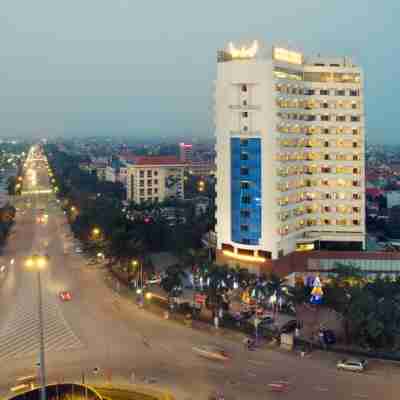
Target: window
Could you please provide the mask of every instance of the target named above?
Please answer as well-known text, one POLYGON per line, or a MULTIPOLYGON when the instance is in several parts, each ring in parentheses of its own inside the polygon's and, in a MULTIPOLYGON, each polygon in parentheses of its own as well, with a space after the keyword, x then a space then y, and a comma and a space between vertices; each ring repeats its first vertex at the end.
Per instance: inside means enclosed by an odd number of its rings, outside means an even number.
POLYGON ((249 228, 249 226, 247 225, 240 225, 240 231, 243 232, 248 232, 249 228))
POLYGON ((320 105, 322 105, 322 108, 329 108, 329 104, 327 102, 324 102, 320 105))
POLYGON ((329 154, 325 154, 324 156, 324 160, 330 160, 330 155, 329 154))
POLYGON ((354 135, 358 135, 359 131, 357 128, 353 128, 352 130, 352 134, 354 135))
POLYGON ((356 180, 355 179, 352 183, 354 187, 355 187, 359 186, 359 181, 356 180))
POLYGON ((155 179, 154 181, 154 185, 158 185, 158 179, 155 179))
POLYGON ((360 225, 360 221, 355 219, 354 221, 353 219, 353 225, 358 225, 356 226, 360 225))
POLYGON ((245 196, 243 196, 242 199, 241 198, 243 204, 250 204, 251 202, 251 197, 247 195, 245 196))
POLYGON ((158 194, 158 188, 154 188, 154 194, 158 194))
POLYGON ((349 93, 350 96, 359 96, 359 91, 357 90, 353 90, 351 89, 349 93))
POLYGON ((250 185, 251 184, 247 181, 244 181, 240 182, 240 188, 243 189, 249 189, 250 185))
POLYGON ((361 195, 358 193, 353 193, 353 200, 360 200, 361 199, 361 195))
POLYGON ((159 201, 159 198, 158 197, 154 197, 154 201, 157 202, 159 201))
POLYGON ((144 180, 140 180, 140 187, 143 187, 144 185, 144 180))
POLYGON ((323 131, 324 134, 329 134, 329 128, 324 128, 323 131))
POLYGON ((330 120, 330 116, 325 114, 326 115, 321 115, 321 121, 328 121, 330 120))
POLYGON ((345 90, 341 90, 343 89, 339 90, 336 90, 335 93, 336 96, 345 96, 345 90))
POLYGON ((360 159, 359 155, 355 155, 357 154, 353 155, 353 161, 359 161, 360 159))
POLYGON ((144 171, 142 170, 140 170, 140 178, 143 178, 144 176, 144 171))
POLYGON ((144 196, 145 191, 143 190, 145 189, 140 189, 140 195, 143 196, 144 196))
POLYGON ((247 106, 247 100, 243 100, 242 104, 243 106, 247 106))
POLYGON ((353 212, 355 213, 359 213, 360 212, 360 208, 358 207, 353 207, 353 212))
POLYGON ((240 159, 243 160, 248 160, 249 158, 249 157, 248 153, 243 153, 245 152, 241 153, 241 155, 240 159))
POLYGON ((152 172, 153 171, 149 170, 147 172, 147 177, 152 177, 152 172))
POLYGON ((247 112, 242 112, 242 117, 244 118, 248 118, 248 112, 246 111, 247 112))
POLYGON ((321 89, 320 91, 320 95, 329 95, 329 90, 325 89, 321 89))
POLYGON ((325 225, 330 225, 331 223, 332 222, 328 219, 325 219, 324 222, 325 225))
POLYGON ((247 125, 243 126, 243 131, 246 132, 248 131, 248 127, 246 126, 247 125))
POLYGON ((241 90, 243 92, 247 92, 247 85, 242 85, 241 90))
POLYGON ((148 181, 147 179, 147 184, 148 186, 152 186, 152 181, 150 178, 148 181))
POLYGON ((241 210, 240 213, 241 218, 249 218, 250 216, 250 211, 248 210, 241 210))
POLYGON ((150 188, 148 189, 147 190, 147 195, 150 196, 152 195, 152 189, 150 188))
POLYGON ((353 174, 358 174, 359 173, 358 168, 353 168, 353 174))
POLYGON ((245 244, 249 245, 250 243, 250 239, 244 238, 243 237, 241 241, 244 245, 245 244))
POLYGON ((247 176, 249 173, 249 169, 244 167, 245 168, 241 168, 240 170, 240 174, 244 176, 247 176))
POLYGON ((157 176, 158 175, 158 171, 154 171, 154 176, 157 176))
POLYGON ((358 143, 357 142, 353 142, 353 148, 357 148, 358 147, 358 143))
POLYGON ((357 108, 357 103, 356 102, 352 102, 351 105, 352 109, 357 109, 358 107, 357 108))
POLYGON ((327 141, 324 142, 324 147, 329 147, 329 142, 327 141))
POLYGON ((140 199, 140 203, 144 203, 145 200, 142 196, 140 199))
POLYGON ((244 147, 247 147, 248 145, 248 140, 246 139, 241 139, 240 141, 240 145, 244 147))
POLYGON ((336 121, 343 122, 345 122, 346 118, 344 115, 339 115, 337 116, 336 117, 336 121))
POLYGON ((358 116, 351 116, 351 122, 359 122, 360 121, 360 117, 358 116))

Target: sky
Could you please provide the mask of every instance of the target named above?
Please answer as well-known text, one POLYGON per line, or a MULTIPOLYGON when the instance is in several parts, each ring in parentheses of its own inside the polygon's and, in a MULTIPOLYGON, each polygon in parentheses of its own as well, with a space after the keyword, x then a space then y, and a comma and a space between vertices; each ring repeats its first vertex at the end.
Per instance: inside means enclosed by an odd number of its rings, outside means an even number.
POLYGON ((396 0, 367 1, 363 0, 310 0, 264 1, 206 0, 199 1, 129 0, 1 0, 0 15, 0 137, 17 135, 26 137, 51 136, 127 135, 140 137, 193 135, 208 137, 213 136, 213 81, 216 75, 216 51, 231 41, 259 39, 268 45, 287 42, 309 54, 350 56, 364 68, 367 135, 369 141, 377 143, 400 143, 400 132, 398 127, 400 82, 398 78, 400 70, 400 3, 396 0))

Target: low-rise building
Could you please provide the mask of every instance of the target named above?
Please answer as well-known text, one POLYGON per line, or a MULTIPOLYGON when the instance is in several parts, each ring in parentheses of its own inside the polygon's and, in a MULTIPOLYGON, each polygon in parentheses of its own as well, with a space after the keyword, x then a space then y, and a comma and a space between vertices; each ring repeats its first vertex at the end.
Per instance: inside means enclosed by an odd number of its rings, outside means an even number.
POLYGON ((145 157, 137 157, 131 160, 131 164, 128 166, 127 177, 127 200, 139 203, 149 201, 160 202, 166 199, 171 198, 184 199, 184 193, 183 187, 184 181, 184 172, 185 164, 179 161, 176 157, 168 156, 147 156, 145 157))
POLYGON ((188 168, 189 174, 196 176, 204 176, 215 175, 216 170, 216 166, 214 163, 205 161, 195 161, 188 164, 188 168))

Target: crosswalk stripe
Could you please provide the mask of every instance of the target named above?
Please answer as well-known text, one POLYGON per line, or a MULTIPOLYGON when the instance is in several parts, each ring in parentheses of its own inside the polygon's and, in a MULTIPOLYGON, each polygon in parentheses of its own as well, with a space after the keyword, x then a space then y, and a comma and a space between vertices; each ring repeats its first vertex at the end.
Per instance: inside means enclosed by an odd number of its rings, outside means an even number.
MULTIPOLYGON (((24 276, 25 279, 20 287, 12 312, 0 328, 0 360, 31 356, 38 352, 39 348, 39 331, 38 310, 37 293, 35 290, 35 281, 28 276, 24 276)), ((65 319, 54 294, 46 289, 48 280, 48 276, 43 273, 43 291, 42 295, 43 303, 43 320, 45 348, 54 351, 62 351, 64 350, 83 347, 83 344, 73 331, 65 319)))

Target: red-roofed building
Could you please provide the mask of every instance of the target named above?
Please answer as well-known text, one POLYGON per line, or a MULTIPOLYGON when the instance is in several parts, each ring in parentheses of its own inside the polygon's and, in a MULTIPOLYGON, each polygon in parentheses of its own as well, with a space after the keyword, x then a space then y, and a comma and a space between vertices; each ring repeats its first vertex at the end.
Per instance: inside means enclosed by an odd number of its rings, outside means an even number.
POLYGON ((127 200, 139 203, 150 201, 155 202, 160 202, 168 198, 173 198, 184 199, 184 171, 186 164, 179 161, 177 157, 171 156, 142 156, 124 155, 123 159, 131 165, 128 166, 127 187, 127 200))

